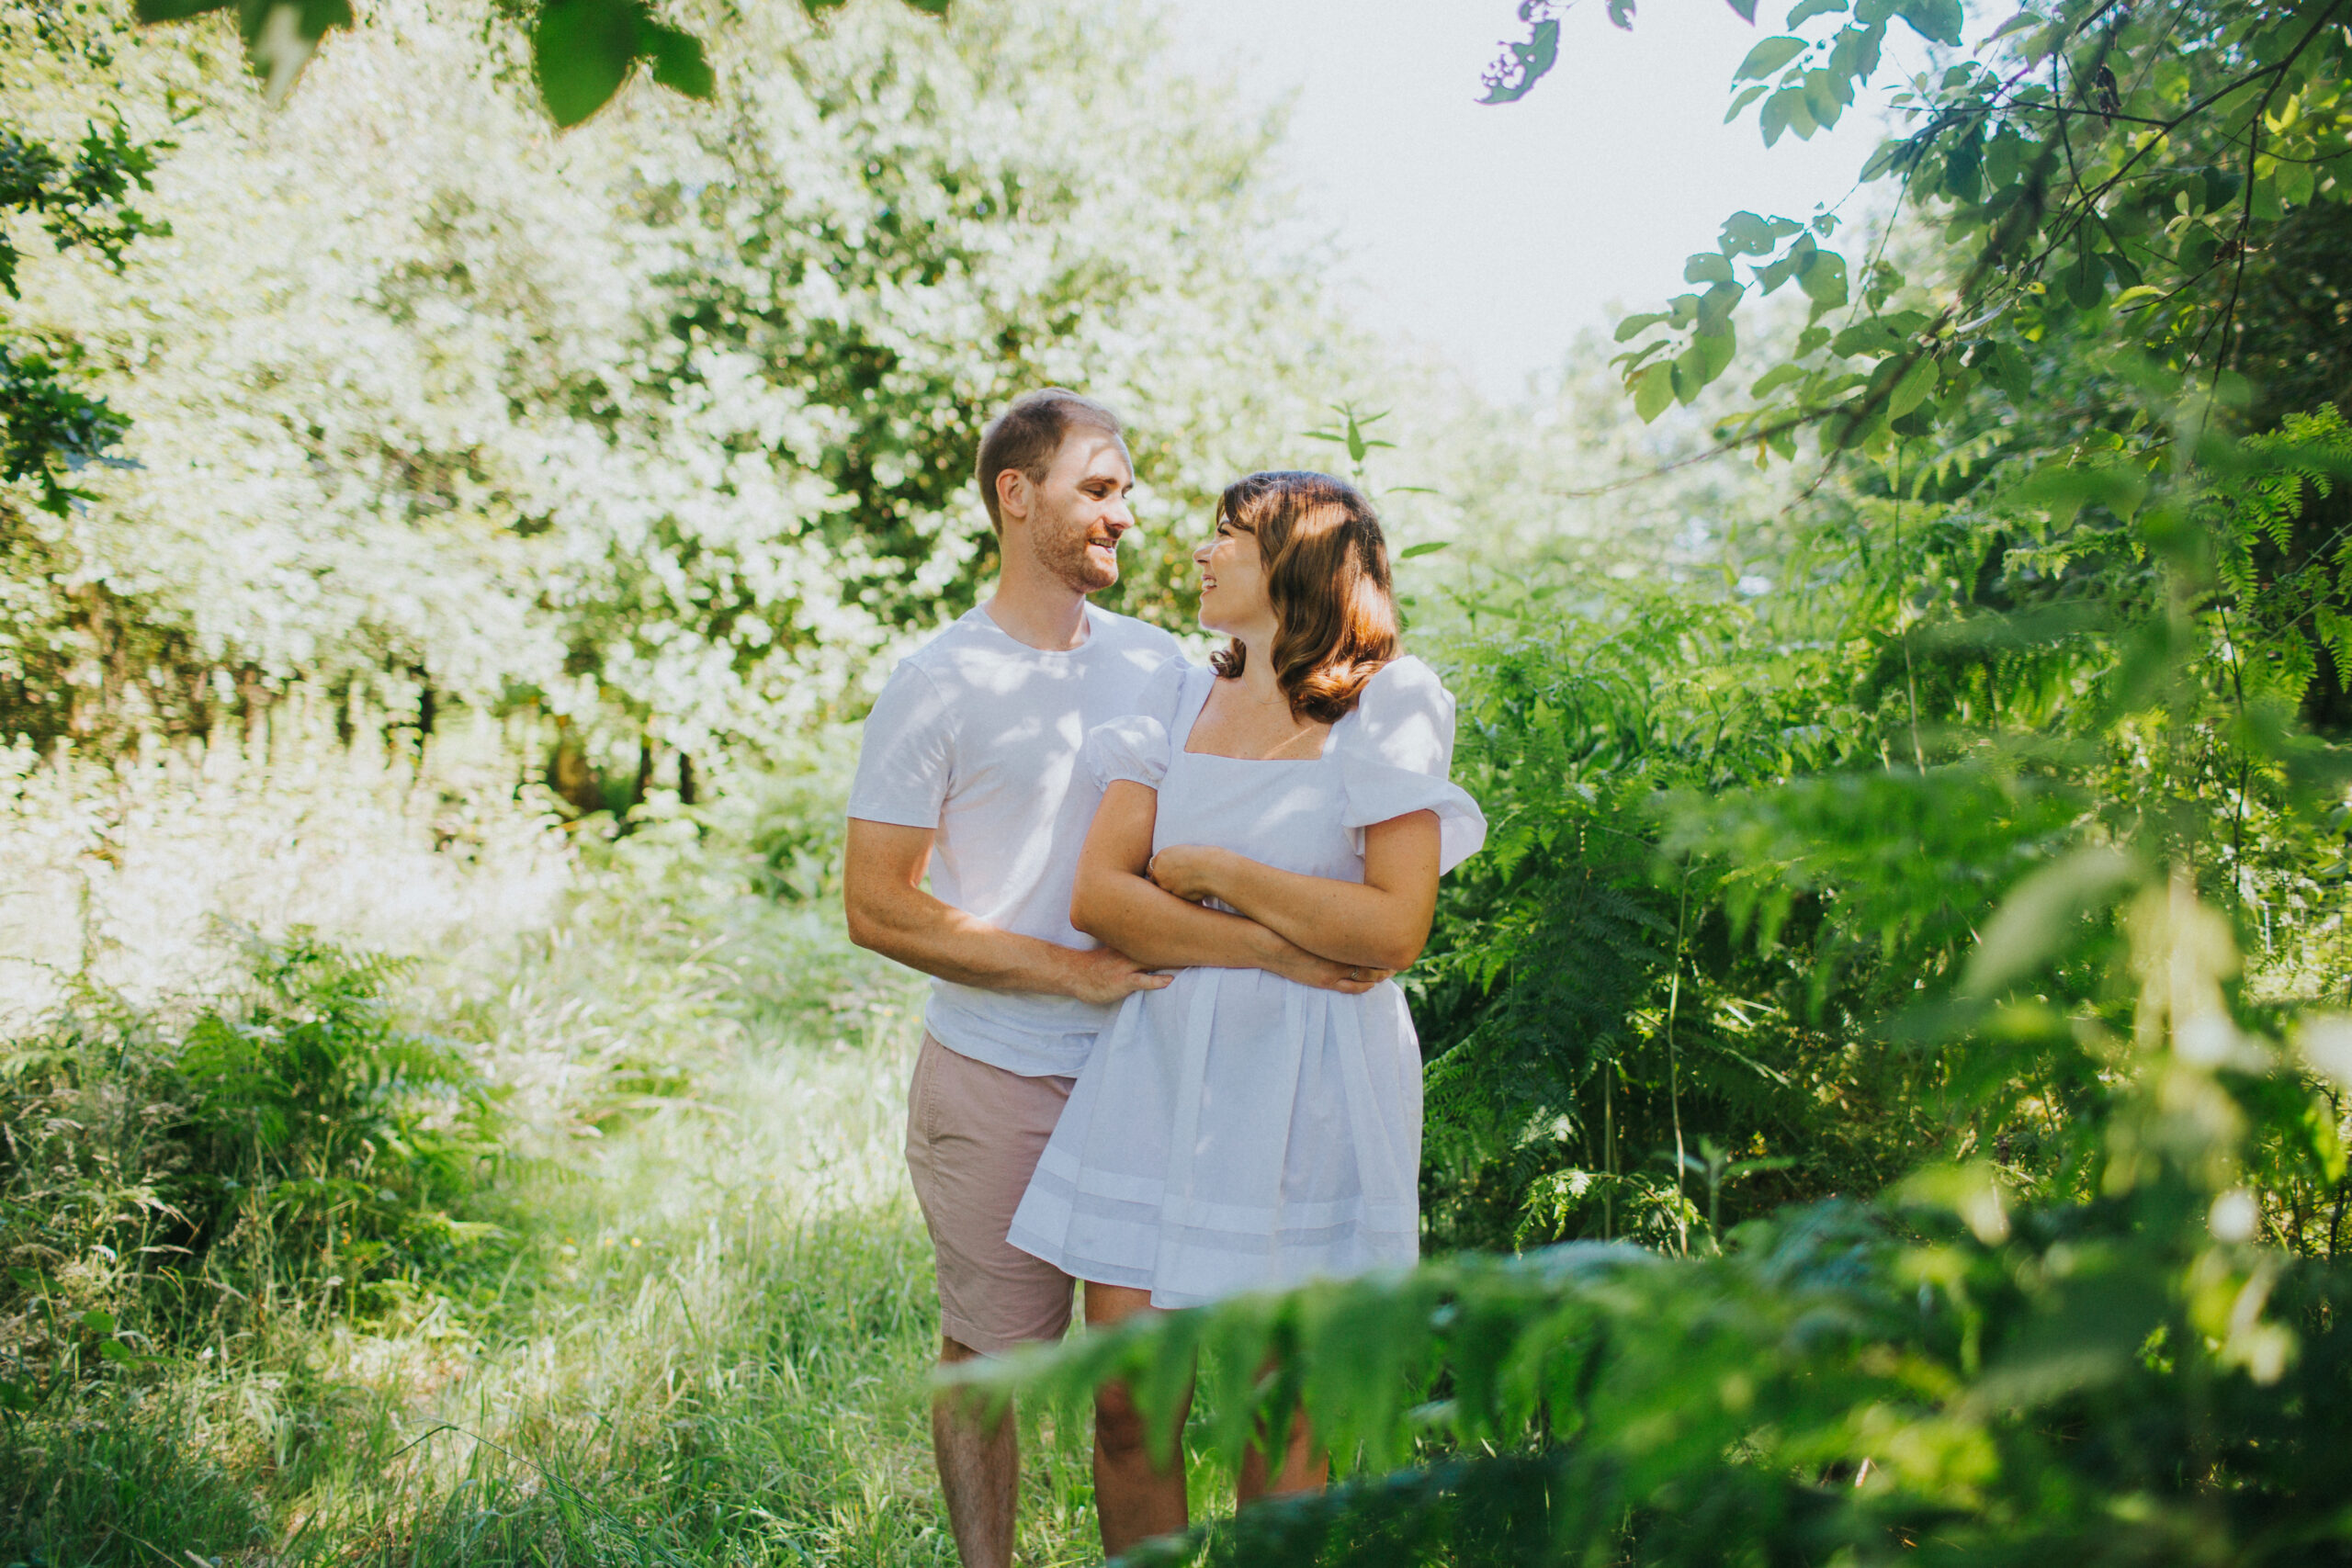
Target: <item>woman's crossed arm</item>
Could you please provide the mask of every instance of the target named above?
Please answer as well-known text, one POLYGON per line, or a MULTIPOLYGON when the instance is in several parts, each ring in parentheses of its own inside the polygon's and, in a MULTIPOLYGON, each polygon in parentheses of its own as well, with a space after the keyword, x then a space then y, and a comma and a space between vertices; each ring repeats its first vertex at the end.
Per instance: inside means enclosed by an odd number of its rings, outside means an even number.
MULTIPOLYGON (((1157 792, 1138 783, 1116 779, 1109 785, 1083 847, 1073 890, 1070 922, 1079 930, 1152 968, 1216 967, 1258 968, 1311 986, 1358 995, 1386 976, 1376 964, 1312 952, 1264 921, 1204 908, 1197 900, 1166 891, 1147 875, 1156 819, 1157 792)), ((1435 828, 1431 818, 1430 853, 1434 885, 1435 828)))
POLYGON ((1415 962, 1427 941, 1433 917, 1439 876, 1441 838, 1437 814, 1423 809, 1365 829, 1365 880, 1358 883, 1281 871, 1227 850, 1195 845, 1170 846, 1149 861, 1148 874, 1155 886, 1188 902, 1214 897, 1302 948, 1340 964, 1394 972, 1415 962))

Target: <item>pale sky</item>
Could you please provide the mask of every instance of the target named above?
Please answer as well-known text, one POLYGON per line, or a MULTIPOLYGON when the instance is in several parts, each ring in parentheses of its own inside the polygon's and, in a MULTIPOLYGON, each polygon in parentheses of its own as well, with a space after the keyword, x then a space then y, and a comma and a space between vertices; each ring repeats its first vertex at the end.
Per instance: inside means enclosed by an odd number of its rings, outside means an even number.
MULTIPOLYGON (((1845 197, 1878 138, 1875 118, 1858 105, 1834 131, 1763 149, 1751 113, 1724 127, 1730 74, 1753 42, 1774 32, 1787 5, 1763 0, 1757 28, 1741 22, 1721 0, 1645 0, 1630 34, 1609 25, 1601 0, 1583 0, 1564 12, 1560 62, 1524 101, 1506 107, 1477 106, 1480 75, 1504 37, 1525 37, 1512 0, 1165 0, 1179 61, 1196 70, 1238 69, 1249 96, 1263 102, 1297 90, 1284 173, 1302 189, 1318 229, 1335 234, 1351 256, 1360 318, 1379 331, 1430 345, 1499 399, 1521 394, 1530 374, 1556 365, 1574 333, 1679 293, 1684 257, 1713 246, 1722 220, 1739 208, 1801 218, 1845 197)), ((1895 28, 1889 63, 1914 70, 1925 62, 1917 41, 1895 28)))

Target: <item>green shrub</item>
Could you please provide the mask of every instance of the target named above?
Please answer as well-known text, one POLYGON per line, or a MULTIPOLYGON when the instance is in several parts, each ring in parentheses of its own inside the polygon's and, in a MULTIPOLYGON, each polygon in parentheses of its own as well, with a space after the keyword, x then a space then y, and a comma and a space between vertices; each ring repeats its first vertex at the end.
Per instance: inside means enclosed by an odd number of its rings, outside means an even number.
MULTIPOLYGON (((1118 1375, 1163 1404, 1206 1347, 1227 1366, 1283 1359, 1284 1376, 1217 1391, 1218 1439, 1232 1450, 1297 1393, 1340 1459, 1365 1466, 1327 1495, 1255 1513, 1139 1555, 1137 1561, 1265 1564, 1875 1562, 2341 1562, 2352 1557, 2339 1466, 2352 1441, 2352 1269, 2268 1245, 2256 1192, 2268 1143, 2304 1137, 2313 1078, 2232 988, 2239 960, 2225 922, 2177 877, 2138 886, 2123 912, 2124 1030, 2021 998, 1945 1047, 1952 1052, 2069 1051, 2094 1064, 2111 1089, 2077 1142, 2080 1186, 2054 1201, 2028 1201, 1985 1161, 1924 1167, 1875 1202, 1792 1207, 1735 1233, 1729 1251, 1673 1258, 1624 1244, 1572 1243, 1506 1259, 1468 1255, 1407 1273, 1225 1303, 1082 1341, 1047 1362, 1044 1381, 1069 1390, 1118 1375)), ((2337 1179, 2345 1162, 2329 1122, 2305 1142, 2337 1179)))
POLYGON ((10 1268, 0 1292, 5 1398, 20 1406, 93 1376, 218 1332, 254 1327, 281 1314, 365 1313, 443 1273, 490 1229, 460 1215, 494 1154, 499 1112, 475 1069, 455 1046, 400 1028, 385 992, 401 965, 299 934, 280 943, 248 942, 246 984, 235 994, 175 1019, 86 990, 39 1032, 0 1047, 0 1253, 10 1268))
POLYGON ((188 1161, 173 1188, 173 1203, 189 1225, 190 1249, 211 1275, 254 1300, 324 1305, 364 1303, 373 1284, 430 1276, 488 1228, 455 1216, 496 1152, 497 1112, 471 1065, 455 1046, 398 1028, 383 993, 404 964, 298 935, 283 944, 254 944, 252 990, 238 1007, 201 1012, 180 1043, 170 1070, 187 1096, 187 1120, 178 1132, 188 1161))

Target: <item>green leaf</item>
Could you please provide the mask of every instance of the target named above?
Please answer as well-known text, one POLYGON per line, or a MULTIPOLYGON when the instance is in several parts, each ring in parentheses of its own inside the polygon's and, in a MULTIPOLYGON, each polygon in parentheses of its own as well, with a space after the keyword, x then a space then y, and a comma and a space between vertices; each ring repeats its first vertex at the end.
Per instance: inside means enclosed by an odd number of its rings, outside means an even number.
POLYGON ((1984 42, 1988 44, 1995 42, 2013 32, 2040 23, 2043 19, 2031 10, 2021 10, 1987 36, 1984 42))
POLYGON ((715 76, 699 39, 683 30, 654 23, 644 28, 639 38, 639 52, 652 59, 654 82, 691 98, 708 102, 715 95, 715 76))
POLYGON ((1735 283, 1719 283, 1711 287, 1701 300, 1694 329, 1698 334, 1704 336, 1728 331, 1731 314, 1744 297, 1745 289, 1735 283))
POLYGON ((1726 330, 1721 333, 1694 337, 1683 352, 1671 364, 1674 396, 1686 405, 1694 400, 1701 391, 1722 373, 1735 355, 1736 338, 1726 330))
POLYGON ((545 107, 560 127, 569 128, 583 122, 610 100, 623 85, 635 60, 641 26, 650 26, 640 5, 632 0, 548 0, 532 35, 534 70, 545 107))
POLYGON ((1823 128, 1834 127, 1850 96, 1849 84, 1827 70, 1816 69, 1806 72, 1803 87, 1808 110, 1817 125, 1823 128))
MULTIPOLYGON (((1523 97, 1556 62, 1560 24, 1555 19, 1546 18, 1536 22, 1526 43, 1509 43, 1504 47, 1509 64, 1493 68, 1487 78, 1487 93, 1477 102, 1488 106, 1514 102, 1523 97)), ((943 14, 946 0, 937 0, 943 14)))
POLYGON ((1947 148, 1941 186, 1946 193, 1962 201, 1973 201, 1980 194, 1984 143, 1982 124, 1972 126, 1947 148))
POLYGON ((1736 82, 1769 76, 1802 53, 1809 47, 1805 39, 1794 37, 1780 36, 1762 40, 1751 50, 1736 71, 1732 79, 1736 82))
POLYGON ((1611 23, 1622 30, 1631 31, 1636 9, 1635 0, 1608 0, 1607 14, 1611 23))
POLYGON ((1753 25, 1755 20, 1756 0, 1727 0, 1730 8, 1744 21, 1753 25))
POLYGON ((1843 257, 1838 253, 1824 250, 1815 252, 1796 274, 1799 286, 1812 302, 1812 317, 1817 320, 1821 314, 1846 304, 1849 297, 1847 266, 1843 257))
POLYGON ((1787 99, 1782 117, 1787 129, 1795 132, 1800 140, 1808 140, 1821 126, 1814 114, 1804 86, 1800 83, 1774 94, 1775 100, 1787 99))
POLYGON ((1653 422, 1675 398, 1675 388, 1670 366, 1665 362, 1645 367, 1635 378, 1632 384, 1635 412, 1645 423, 1653 422))
POLYGON ((1719 237, 1719 249, 1727 256, 1770 254, 1780 240, 1802 231, 1803 225, 1792 220, 1777 217, 1767 219, 1752 211, 1741 210, 1735 213, 1723 223, 1719 237))
POLYGON ((1991 361, 1987 367, 1989 378, 2004 393, 2014 406, 2023 407, 2031 394, 2032 367, 2025 355, 2010 344, 1997 341, 1992 345, 1991 361))
POLYGON ((1827 68, 1843 79, 1842 102, 1852 104, 1855 85, 1869 80, 1878 72, 1885 29, 1883 22, 1867 26, 1849 26, 1838 32, 1831 51, 1827 68))
POLYGON ((1838 333, 1829 342, 1831 352, 1840 357, 1850 357, 1860 355, 1890 355, 1901 346, 1901 335, 1883 318, 1869 317, 1838 333))
POLYGON ((1889 396, 1888 412, 1889 419, 1900 419, 1920 406, 1933 390, 1938 381, 1938 366, 1933 355, 1923 353, 1904 374, 1889 396))
POLYGON ((1622 374, 1629 379, 1650 358, 1670 346, 1670 339, 1659 338, 1643 345, 1638 349, 1612 357, 1610 363, 1620 369, 1622 374))
POLYGON ((112 1335, 118 1324, 112 1314, 101 1309, 92 1309, 83 1313, 78 1320, 78 1327, 96 1335, 112 1335))
POLYGON ((1956 47, 1962 42, 1963 10, 1961 0, 1898 0, 1894 12, 1922 36, 1932 41, 1956 47))
POLYGON ((2036 471, 2002 496, 2002 503, 2046 512, 2060 525, 2071 523, 2084 505, 2097 503, 2127 522, 2136 513, 2147 492, 2146 475, 2134 468, 2120 467, 2075 467, 2061 461, 2036 471))
POLYGON ((1400 552, 1398 559, 1408 560, 1442 551, 1449 547, 1449 541, 1431 541, 1412 546, 1400 552))
POLYGON ((1755 382, 1750 389, 1750 397, 1761 400, 1782 386, 1804 379, 1808 373, 1804 367, 1792 363, 1782 363, 1772 367, 1755 382))
POLYGON ((1970 995, 1989 998, 2032 975, 2045 962, 2062 953, 2086 916, 2111 904, 2121 892, 2143 878, 2145 869, 2120 850, 2105 844, 2081 848, 2022 880, 1982 928, 1982 935, 1967 964, 1962 988, 1970 995))
POLYGON ((2072 258, 2064 268, 2063 282, 2066 297, 2077 309, 2087 310, 2098 304, 2105 295, 2106 269, 2103 260, 2086 246, 2072 258))
POLYGON ((1698 253, 1690 256, 1686 263, 1684 280, 1689 283, 1736 284, 1730 258, 1718 253, 1698 253))
POLYGON ((1704 388, 1702 374, 1703 367, 1697 356, 1695 344, 1687 348, 1668 365, 1669 381, 1675 400, 1685 406, 1692 402, 1704 388))
POLYGON ((1750 105, 1770 89, 1769 84, 1755 84, 1741 91, 1735 98, 1724 115, 1723 123, 1729 124, 1750 105))
POLYGON ((1668 312, 1649 312, 1629 316, 1620 322, 1615 330, 1614 342, 1624 343, 1643 332, 1669 319, 1668 312))
POLYGON ((1879 177, 1889 170, 1913 145, 1909 138, 1898 138, 1884 141, 1863 165, 1858 176, 1859 182, 1867 183, 1879 177))
POLYGON ((240 25, 251 66, 263 79, 266 100, 275 105, 284 101, 323 35, 334 28, 350 28, 355 20, 347 0, 239 0, 240 25))
POLYGON ((1711 382, 1719 378, 1729 366, 1736 353, 1736 335, 1727 321, 1719 332, 1702 335, 1694 339, 1691 346, 1697 353, 1707 381, 1711 382))
POLYGON ((1818 16, 1842 12, 1848 8, 1848 0, 1800 0, 1785 19, 1784 27, 1792 32, 1805 21, 1818 16))

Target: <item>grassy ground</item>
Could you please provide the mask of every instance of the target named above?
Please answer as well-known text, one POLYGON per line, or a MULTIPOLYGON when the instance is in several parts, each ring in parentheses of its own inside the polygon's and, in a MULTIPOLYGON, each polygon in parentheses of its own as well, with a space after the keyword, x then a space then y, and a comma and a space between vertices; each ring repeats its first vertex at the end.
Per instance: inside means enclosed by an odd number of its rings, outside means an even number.
MULTIPOLYGON (((473 1210, 502 1233, 449 1276, 378 1295, 359 1315, 281 1314, 258 1325, 155 1348, 152 1362, 103 1367, 67 1400, 7 1416, 15 1480, 0 1480, 0 1564, 149 1563, 954 1563, 930 1464, 924 1383, 937 1333, 929 1248, 905 1183, 899 1145, 917 996, 904 978, 851 951, 824 910, 746 896, 732 868, 662 849, 655 834, 609 865, 564 920, 517 943, 477 943, 420 973, 407 1010, 488 1062, 513 1112, 510 1157, 473 1210)), ((1052 1565, 1096 1561, 1082 1414, 1029 1411, 1020 1560, 1052 1565)), ((1204 1501, 1224 1483, 1210 1465, 1195 1465, 1204 1501)))

